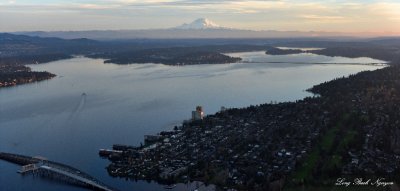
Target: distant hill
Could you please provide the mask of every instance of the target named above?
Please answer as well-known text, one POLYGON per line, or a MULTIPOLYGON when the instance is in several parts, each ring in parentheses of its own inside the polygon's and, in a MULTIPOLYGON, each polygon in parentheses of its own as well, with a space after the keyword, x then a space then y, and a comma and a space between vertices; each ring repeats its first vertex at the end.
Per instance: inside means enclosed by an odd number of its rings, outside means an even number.
POLYGON ((19 34, 42 37, 56 37, 66 39, 89 38, 89 39, 102 40, 129 39, 194 39, 225 38, 229 39, 238 38, 312 38, 335 37, 340 37, 351 36, 351 35, 340 33, 309 31, 304 32, 302 31, 286 31, 264 30, 260 31, 237 29, 227 27, 219 25, 209 19, 203 18, 199 18, 190 23, 186 23, 176 27, 164 29, 125 30, 100 30, 78 31, 48 31, 50 32, 40 31, 17 32, 13 34, 19 34))
POLYGON ((103 30, 81 31, 58 31, 46 32, 42 31, 24 32, 18 32, 13 34, 19 34, 42 37, 56 37, 66 39, 86 38, 98 40, 132 39, 199 39, 222 38, 234 39, 235 38, 304 38, 343 37, 343 34, 322 32, 311 32, 289 31, 258 31, 237 29, 221 28, 209 28, 209 27, 198 29, 191 28, 191 26, 187 26, 187 28, 182 28, 186 26, 182 26, 180 28, 141 30, 103 30))
POLYGON ((83 38, 77 39, 68 40, 59 38, 51 37, 45 37, 47 38, 39 37, 34 37, 26 35, 18 35, 6 33, 0 33, 0 57, 23 56, 31 55, 46 54, 76 54, 85 52, 85 50, 89 50, 97 46, 99 43, 96 41, 83 38))
POLYGON ((374 44, 383 45, 391 46, 400 47, 400 37, 394 38, 396 37, 384 37, 382 38, 375 38, 370 40, 369 42, 374 44))

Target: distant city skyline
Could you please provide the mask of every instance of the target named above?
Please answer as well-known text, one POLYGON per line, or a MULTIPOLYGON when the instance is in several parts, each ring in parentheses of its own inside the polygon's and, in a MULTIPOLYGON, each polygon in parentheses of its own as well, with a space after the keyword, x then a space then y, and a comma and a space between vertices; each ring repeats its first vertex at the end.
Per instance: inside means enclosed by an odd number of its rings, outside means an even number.
POLYGON ((355 0, 351 1, 339 0, 316 1, 312 0, 271 0, 265 1, 253 0, 172 0, 71 0, 0 0, 0 32, 29 31, 59 31, 141 29, 158 29, 175 27, 184 23, 189 23, 198 18, 208 18, 220 25, 233 28, 257 30, 306 31, 319 31, 353 33, 361 33, 370 32, 383 34, 400 35, 400 1, 388 0, 379 1, 375 0, 355 0))

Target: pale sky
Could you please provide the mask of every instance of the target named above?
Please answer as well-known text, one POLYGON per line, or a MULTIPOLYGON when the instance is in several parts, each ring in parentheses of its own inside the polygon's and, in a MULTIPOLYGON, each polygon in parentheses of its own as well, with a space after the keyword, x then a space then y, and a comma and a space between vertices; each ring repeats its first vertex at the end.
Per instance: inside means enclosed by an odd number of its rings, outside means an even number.
POLYGON ((222 26, 244 29, 263 30, 283 30, 349 32, 367 32, 392 33, 400 34, 400 0, 328 0, 322 1, 306 0, 194 0, 0 0, 0 32, 23 31, 34 31, 38 30, 47 31, 69 30, 140 29, 168 28, 191 22, 197 18, 207 18, 222 26))

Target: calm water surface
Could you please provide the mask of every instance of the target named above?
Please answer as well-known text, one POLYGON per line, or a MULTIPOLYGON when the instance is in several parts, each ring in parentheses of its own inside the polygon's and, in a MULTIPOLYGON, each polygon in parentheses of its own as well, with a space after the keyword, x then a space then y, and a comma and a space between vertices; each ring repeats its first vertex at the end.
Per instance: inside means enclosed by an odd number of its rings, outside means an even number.
MULTIPOLYGON (((97 157, 98 148, 110 148, 114 143, 137 145, 143 141, 144 134, 155 134, 160 131, 170 129, 181 121, 189 118, 196 105, 202 105, 207 115, 217 112, 221 106, 230 107, 242 107, 275 101, 293 101, 311 95, 303 90, 313 85, 339 77, 365 70, 375 70, 384 66, 329 64, 298 64, 301 63, 380 63, 380 61, 367 58, 354 59, 339 57, 328 57, 306 54, 279 56, 269 56, 260 51, 250 53, 236 53, 231 55, 243 57, 246 62, 254 61, 256 63, 243 63, 216 65, 200 65, 179 67, 156 64, 139 64, 125 65, 103 64, 103 60, 85 58, 81 57, 44 64, 31 66, 33 70, 45 70, 57 74, 56 78, 46 81, 9 88, 0 88, 0 151, 35 156, 43 156, 49 159, 71 165, 85 171, 108 184, 123 190, 165 190, 160 185, 143 181, 135 182, 109 177, 105 169, 109 161, 97 157)), ((22 177, 16 172, 20 167, 0 160, 0 190, 30 190, 34 191, 51 190, 82 190, 82 189, 31 176, 22 177)), ((184 190, 183 184, 175 190, 184 190)))

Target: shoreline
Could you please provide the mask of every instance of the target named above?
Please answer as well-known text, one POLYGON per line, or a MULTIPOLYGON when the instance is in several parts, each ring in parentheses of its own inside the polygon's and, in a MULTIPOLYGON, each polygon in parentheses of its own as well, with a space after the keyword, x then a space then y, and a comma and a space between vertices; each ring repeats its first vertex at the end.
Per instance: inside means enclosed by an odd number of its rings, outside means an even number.
MULTIPOLYGON (((377 129, 370 127, 364 130, 358 125, 365 123, 366 117, 363 113, 364 104, 371 103, 358 100, 360 95, 364 96, 363 88, 358 85, 367 74, 380 74, 400 70, 393 66, 373 71, 361 72, 345 78, 340 78, 316 85, 308 90, 312 93, 322 95, 315 97, 309 97, 293 102, 286 102, 275 104, 263 104, 239 109, 235 108, 209 115, 202 120, 191 121, 169 132, 159 132, 151 144, 131 150, 127 150, 120 154, 111 155, 108 171, 111 176, 143 178, 169 184, 182 182, 182 177, 187 177, 191 180, 197 180, 223 187, 241 190, 269 187, 277 181, 286 180, 292 185, 309 185, 305 182, 312 181, 315 185, 319 180, 329 185, 330 179, 325 177, 329 171, 334 170, 344 173, 363 174, 364 167, 354 167, 351 157, 357 156, 357 163, 371 161, 382 165, 371 169, 378 172, 388 167, 395 158, 388 150, 381 154, 362 143, 367 136, 363 132, 377 129), (319 168, 313 161, 318 159, 327 161, 319 171, 321 177, 311 179, 313 169, 319 168), (350 91, 336 88, 332 85, 344 81, 357 88, 350 91), (350 155, 341 153, 346 150, 355 151, 364 149, 372 156, 362 156, 357 153, 350 155), (339 159, 330 159, 326 152, 333 152, 339 159), (348 126, 341 125, 355 120, 361 122, 348 126), (336 164, 335 160, 339 160, 342 165, 331 167, 331 163, 336 164), (385 156, 384 161, 378 156, 385 156), (303 161, 310 161, 311 166, 303 161), (340 137, 349 137, 341 140, 340 137), (358 138, 353 135, 360 134, 358 138), (330 92, 334 89, 335 94, 330 92), (301 127, 301 131, 296 130, 301 127), (266 155, 262 153, 272 153, 266 155), (253 182, 251 186, 247 184, 253 182), (359 93, 350 93, 354 91, 359 93)), ((384 74, 378 75, 379 79, 385 80, 388 76, 384 74)), ((372 108, 370 112, 376 112, 379 104, 372 108)), ((374 121, 380 119, 369 116, 368 120, 374 121)), ((374 81, 370 83, 379 85, 380 81, 374 81)), ((380 87, 369 84, 369 88, 380 87)), ((379 141, 378 134, 376 139, 371 141, 379 141)), ((388 176, 395 171, 388 171, 388 176)))
MULTIPOLYGON (((11 87, 19 85, 32 83, 35 82, 39 82, 45 80, 49 80, 55 77, 56 75, 46 71, 42 72, 35 71, 31 71, 29 66, 32 65, 49 63, 50 62, 63 60, 83 57, 95 59, 99 58, 94 58, 83 55, 72 55, 72 57, 58 59, 47 62, 32 64, 28 64, 6 65, 1 65, 0 69, 11 70, 15 67, 26 67, 23 71, 28 72, 32 76, 31 78, 27 77, 22 77, 26 79, 21 79, 20 82, 14 82, 13 80, 9 81, 4 81, 0 81, 0 87, 11 87), (37 80, 33 79, 37 75, 42 75, 47 73, 47 77, 42 79, 37 80)), ((232 62, 226 63, 219 63, 224 64, 242 63, 243 64, 252 63, 281 64, 279 63, 286 64, 291 64, 308 65, 312 64, 317 65, 356 65, 379 66, 389 67, 392 64, 390 62, 382 63, 365 63, 367 64, 359 63, 323 63, 325 62, 320 63, 300 62, 263 62, 245 61, 241 56, 240 59, 235 62, 231 63, 232 62)), ((223 55, 233 58, 230 54, 241 53, 249 53, 260 52, 264 53, 264 51, 259 51, 255 50, 255 51, 244 52, 240 52, 220 53, 223 55)), ((194 64, 174 64, 158 63, 163 65, 172 66, 189 66, 194 64)), ((156 63, 149 63, 132 63, 126 64, 110 63, 113 64, 119 65, 140 64, 158 64, 156 63)), ((200 63, 195 65, 212 65, 215 63, 200 63)), ((105 65, 108 60, 103 58, 105 65)), ((316 55, 321 55, 325 56, 326 55, 320 54, 316 55)), ((4 72, 2 76, 6 75, 4 72)), ((315 54, 314 52, 309 54, 315 54)), ((297 54, 302 54, 301 52, 297 54)), ((14 70, 10 72, 15 72, 14 70)))

